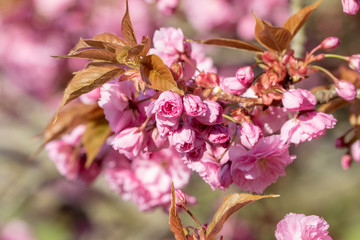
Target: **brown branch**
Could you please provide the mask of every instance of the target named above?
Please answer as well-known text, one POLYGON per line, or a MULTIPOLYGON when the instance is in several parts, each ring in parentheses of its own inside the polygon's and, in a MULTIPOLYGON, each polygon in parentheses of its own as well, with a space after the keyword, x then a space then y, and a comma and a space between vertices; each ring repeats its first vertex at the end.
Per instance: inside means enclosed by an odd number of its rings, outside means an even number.
POLYGON ((233 95, 229 93, 221 91, 220 91, 215 94, 218 98, 218 99, 234 103, 241 103, 242 107, 248 108, 256 105, 260 105, 264 103, 263 102, 261 98, 250 98, 233 95))
MULTIPOLYGON (((325 89, 319 90, 313 93, 316 99, 319 104, 327 103, 332 100, 336 98, 340 97, 337 93, 334 87, 329 89, 325 89)), ((356 99, 360 100, 360 89, 357 89, 356 99)))

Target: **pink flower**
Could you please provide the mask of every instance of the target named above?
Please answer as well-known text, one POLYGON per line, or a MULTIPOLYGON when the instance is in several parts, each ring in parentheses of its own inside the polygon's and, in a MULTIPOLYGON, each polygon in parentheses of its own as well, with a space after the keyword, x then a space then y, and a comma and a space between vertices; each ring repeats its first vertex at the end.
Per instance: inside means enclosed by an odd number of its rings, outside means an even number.
POLYGON ((354 15, 358 12, 359 8, 359 1, 357 0, 342 0, 343 11, 348 14, 354 15))
POLYGON ((282 126, 281 131, 281 139, 286 142, 288 141, 297 145, 298 144, 306 141, 310 141, 319 137, 325 135, 326 129, 330 129, 334 127, 337 121, 331 114, 327 114, 320 112, 315 111, 311 111, 302 114, 295 119, 290 119, 282 126))
POLYGON ((293 239, 293 240, 297 239, 306 240, 333 240, 329 235, 328 237, 328 232, 329 224, 323 219, 319 217, 314 215, 308 216, 301 214, 289 213, 277 224, 277 228, 275 232, 275 236, 277 240, 288 240, 293 239))
POLYGON ((170 67, 173 63, 179 61, 180 54, 185 52, 186 45, 184 41, 185 38, 181 29, 179 28, 175 29, 175 28, 170 27, 168 28, 160 28, 160 30, 156 30, 153 37, 154 49, 151 50, 151 52, 159 56, 163 60, 166 65, 170 67))
POLYGON ((97 104, 97 103, 101 96, 100 89, 101 88, 97 88, 87 93, 80 96, 79 98, 82 103, 91 105, 92 104, 97 104))
POLYGON ((357 55, 353 55, 348 58, 349 60, 349 67, 353 69, 353 70, 360 71, 360 54, 355 54, 357 55))
POLYGON ((234 183, 241 188, 251 192, 262 193, 266 187, 268 187, 271 183, 275 183, 279 176, 285 176, 285 167, 291 163, 296 157, 289 155, 288 145, 282 142, 279 135, 273 135, 260 139, 253 148, 247 151, 240 146, 232 146, 229 150, 229 157, 232 162, 231 167, 231 173, 234 183))
POLYGON ((176 189, 179 189, 185 186, 188 182, 192 171, 186 167, 182 161, 180 155, 172 148, 166 148, 158 152, 145 155, 141 155, 131 161, 124 156, 115 151, 110 152, 107 158, 107 166, 105 170, 105 178, 112 189, 120 194, 124 200, 131 201, 138 205, 139 209, 143 211, 150 210, 158 206, 169 206, 171 199, 171 183, 173 182, 176 189))
POLYGON ((129 100, 133 97, 135 93, 135 89, 133 83, 129 81, 125 81, 119 82, 117 80, 113 80, 101 86, 100 92, 101 96, 98 103, 100 107, 104 109, 105 117, 108 121, 112 131, 115 133, 118 133, 124 129, 133 125, 136 119, 132 110, 128 109, 129 105, 129 100))
POLYGON ((154 128, 152 131, 147 134, 147 141, 148 151, 151 152, 156 152, 162 149, 162 148, 166 148, 169 147, 169 143, 168 138, 164 138, 160 136, 157 128, 154 128))
POLYGON ((273 134, 279 130, 281 129, 281 127, 288 119, 289 118, 286 109, 279 107, 274 106, 270 106, 265 110, 264 110, 260 107, 255 107, 254 111, 253 112, 253 118, 252 118, 255 124, 260 127, 265 134, 273 134))
POLYGON ((57 168, 61 175, 65 176, 68 180, 81 180, 87 183, 91 183, 99 174, 101 170, 101 161, 95 161, 87 168, 85 168, 86 156, 83 149, 77 150, 79 144, 82 136, 85 131, 85 125, 81 125, 77 127, 69 134, 64 135, 61 139, 52 141, 45 146, 45 147, 48 152, 49 157, 55 164, 57 168), (78 153, 74 152, 78 150, 78 153))
POLYGON ((229 131, 227 127, 223 126, 224 125, 216 124, 218 125, 213 125, 210 131, 209 132, 207 137, 209 141, 210 142, 214 144, 223 144, 229 141, 230 139, 229 131))
POLYGON ((205 151, 206 151, 206 142, 203 140, 205 139, 199 138, 198 137, 195 139, 194 148, 190 151, 185 153, 185 158, 189 161, 197 161, 201 160, 203 156, 205 151))
POLYGON ((250 149, 251 148, 258 142, 261 137, 263 137, 263 134, 260 128, 256 125, 252 123, 247 121, 243 121, 239 127, 240 143, 244 146, 250 149))
POLYGON ((328 37, 326 38, 322 41, 320 45, 322 49, 327 50, 333 50, 337 48, 340 44, 340 39, 336 37, 328 37))
POLYGON ((206 107, 202 100, 199 96, 195 95, 187 94, 183 99, 184 109, 187 115, 192 116, 204 116, 206 113, 207 108, 206 107))
POLYGON ((303 111, 310 110, 314 109, 315 104, 316 105, 317 101, 314 95, 308 91, 304 89, 290 89, 283 94, 282 102, 284 106, 284 108, 288 110, 289 111, 303 111))
POLYGON ((220 82, 220 87, 223 91, 236 95, 242 95, 247 89, 249 87, 243 84, 235 77, 226 77, 228 78, 223 78, 220 82))
POLYGON ((159 98, 155 101, 154 111, 156 114, 166 118, 179 118, 183 110, 183 107, 182 100, 179 94, 175 93, 171 91, 165 91, 160 94, 159 98))
POLYGON ((127 128, 123 130, 114 137, 111 143, 112 147, 129 158, 133 158, 139 155, 142 150, 144 149, 145 142, 145 135, 143 131, 138 128, 140 127, 130 127, 132 128, 127 128))
POLYGON ((207 125, 213 125, 222 123, 223 119, 222 115, 223 111, 223 110, 219 103, 213 101, 207 100, 204 101, 207 109, 206 112, 207 113, 203 116, 197 116, 196 119, 201 123, 207 125))
POLYGON ((336 83, 335 84, 335 89, 339 96, 340 96, 345 99, 345 100, 350 101, 354 100, 356 96, 356 89, 354 85, 350 82, 345 80, 341 80, 336 83))
POLYGON ((228 163, 223 164, 219 170, 218 171, 218 176, 219 182, 222 187, 227 188, 233 183, 233 181, 231 173, 231 161, 226 162, 228 163))
POLYGON ((176 131, 172 133, 172 135, 170 138, 170 144, 175 147, 175 149, 179 152, 183 153, 184 152, 188 152, 194 149, 195 143, 195 133, 191 126, 189 124, 185 123, 184 124, 184 125, 176 131))
POLYGON ((356 162, 360 162, 360 140, 358 140, 354 142, 351 147, 351 153, 352 157, 356 162))

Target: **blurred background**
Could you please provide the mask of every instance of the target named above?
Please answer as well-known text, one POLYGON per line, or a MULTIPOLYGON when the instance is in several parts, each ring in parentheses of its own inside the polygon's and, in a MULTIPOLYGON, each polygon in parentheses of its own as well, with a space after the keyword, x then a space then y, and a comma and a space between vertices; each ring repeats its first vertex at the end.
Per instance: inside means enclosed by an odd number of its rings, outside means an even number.
MULTIPOLYGON (((73 72, 83 68, 85 61, 51 58, 57 55, 66 55, 81 37, 88 38, 103 32, 112 32, 120 35, 120 23, 125 10, 125 0, 0 0, 0 208, 0 240, 55 240, 100 239, 104 240, 125 239, 157 239, 161 240, 174 239, 168 227, 168 214, 160 209, 142 214, 133 203, 125 202, 115 193, 111 192, 100 176, 91 187, 65 180, 58 172, 44 151, 30 159, 41 144, 40 134, 56 110, 63 91, 73 72)), ((236 240, 273 239, 277 223, 289 212, 319 215, 330 224, 330 235, 335 239, 360 240, 360 189, 359 164, 353 164, 349 170, 342 170, 340 160, 345 151, 334 148, 334 140, 350 128, 346 109, 336 112, 335 117, 339 120, 335 129, 328 131, 326 137, 304 144, 291 151, 298 157, 287 169, 287 175, 265 190, 266 195, 272 193, 282 195, 277 199, 266 199, 249 205, 230 218, 223 231, 224 239, 236 240)), ((129 0, 130 13, 138 39, 145 34, 151 36, 156 28, 167 26, 180 27, 188 38, 203 39, 214 37, 225 37, 253 41, 253 27, 252 10, 261 18, 281 26, 290 13, 314 1, 289 0, 179 0, 177 8, 161 6, 161 1, 141 0, 129 0)), ((350 16, 343 13, 340 0, 326 0, 311 16, 309 22, 294 43, 298 56, 320 43, 326 36, 338 36, 343 42, 335 53, 346 55, 360 53, 360 15, 350 16)), ((198 204, 190 208, 202 223, 209 222, 216 209, 227 194, 240 191, 233 186, 225 192, 218 190, 214 191, 195 174, 185 192, 197 197, 198 204)), ((213 58, 221 75, 232 76, 239 67, 254 60, 252 53, 207 47, 208 54, 213 58)), ((182 212, 183 225, 195 225, 189 217, 182 212)), ((342 62, 328 61, 328 68, 335 70, 342 62)), ((320 75, 316 78, 305 80, 312 84, 324 76, 320 75)))

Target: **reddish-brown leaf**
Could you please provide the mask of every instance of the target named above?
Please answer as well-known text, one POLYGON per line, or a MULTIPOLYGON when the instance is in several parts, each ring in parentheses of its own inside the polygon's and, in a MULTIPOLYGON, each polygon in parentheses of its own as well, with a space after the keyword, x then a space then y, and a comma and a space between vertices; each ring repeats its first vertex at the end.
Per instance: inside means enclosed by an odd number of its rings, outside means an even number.
POLYGON ((218 38, 213 38, 215 39, 199 40, 195 41, 203 44, 219 46, 224 47, 239 49, 257 52, 263 52, 263 49, 253 44, 238 40, 234 39, 218 38))
POLYGON ((284 24, 283 27, 289 30, 293 37, 296 35, 296 34, 305 23, 308 18, 313 11, 321 4, 322 0, 318 0, 317 2, 302 9, 298 12, 290 17, 284 24))
POLYGON ((290 31, 284 28, 278 27, 274 27, 269 23, 260 19, 254 14, 254 17, 256 21, 255 32, 255 37, 258 42, 267 49, 279 52, 287 48, 292 38, 290 31))
POLYGON ((132 46, 136 46, 137 45, 137 41, 135 35, 131 21, 128 8, 128 0, 126 0, 126 11, 124 16, 122 20, 121 28, 121 32, 126 41, 132 46))
POLYGON ((64 109, 57 116, 57 120, 54 124, 54 119, 48 124, 43 133, 43 141, 44 145, 49 142, 59 138, 64 134, 68 133, 80 124, 86 123, 88 121, 99 116, 99 115, 103 115, 103 110, 97 105, 91 105, 83 104, 78 102, 70 105, 64 109))
POLYGON ((117 62, 115 53, 102 49, 95 49, 90 48, 86 49, 81 49, 68 55, 62 56, 57 56, 57 58, 82 58, 96 60, 100 60, 112 62, 117 62))
MULTIPOLYGON (((100 86, 110 80, 120 75, 124 72, 124 69, 114 66, 104 66, 100 67, 91 67, 87 68, 75 73, 75 76, 74 76, 65 90, 62 101, 58 109, 58 113, 64 106, 70 102, 83 94, 87 93, 100 86)), ((56 122, 56 117, 55 120, 56 122)))
POLYGON ((125 46, 127 42, 118 36, 112 33, 102 33, 100 34, 99 34, 92 38, 94 39, 92 40, 104 42, 112 44, 116 46, 125 46))
POLYGON ((169 222, 170 228, 174 235, 176 240, 186 240, 186 238, 185 234, 183 230, 183 226, 177 212, 175 200, 175 194, 174 185, 172 182, 171 191, 172 195, 172 199, 170 208, 169 213, 169 222))
POLYGON ((248 204, 261 199, 266 198, 272 197, 277 197, 280 195, 255 195, 243 193, 236 193, 230 195, 226 197, 217 211, 213 217, 212 221, 208 226, 206 230, 206 240, 213 240, 221 230, 224 224, 229 217, 243 207, 248 204))
POLYGON ((99 117, 92 120, 87 123, 86 129, 82 137, 82 143, 85 149, 87 158, 86 161, 85 167, 87 168, 91 165, 95 158, 98 154, 101 148, 110 134, 111 134, 111 130, 108 121, 106 120, 104 115, 99 116, 99 117))
POLYGON ((148 87, 158 90, 162 91, 166 91, 170 90, 184 96, 184 92, 180 89, 178 87, 169 69, 157 55, 150 55, 144 57, 141 62, 140 68, 142 80, 146 83, 148 87))

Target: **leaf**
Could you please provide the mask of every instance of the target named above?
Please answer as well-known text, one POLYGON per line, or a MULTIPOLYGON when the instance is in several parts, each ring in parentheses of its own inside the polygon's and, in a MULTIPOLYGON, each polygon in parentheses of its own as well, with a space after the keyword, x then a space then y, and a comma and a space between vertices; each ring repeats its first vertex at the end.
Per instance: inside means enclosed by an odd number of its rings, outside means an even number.
POLYGON ((171 205, 169 211, 169 222, 170 228, 174 235, 176 240, 186 240, 186 238, 185 234, 183 230, 183 226, 177 212, 175 200, 175 193, 174 186, 173 182, 171 188, 172 198, 171 205))
POLYGON ((143 58, 141 62, 140 69, 142 79, 146 83, 148 87, 158 90, 162 91, 166 91, 170 90, 181 95, 185 95, 183 91, 179 89, 169 69, 157 55, 148 55, 143 58))
POLYGON ((298 12, 287 19, 288 20, 284 23, 283 27, 289 30, 293 37, 296 35, 296 34, 304 24, 312 12, 321 4, 322 0, 318 0, 317 2, 302 9, 298 12))
POLYGON ((264 52, 262 51, 264 50, 259 47, 250 43, 234 39, 218 38, 213 38, 215 39, 199 40, 194 41, 196 42, 209 45, 213 45, 217 46, 233 48, 237 49, 241 49, 251 51, 260 52, 264 52))
POLYGON ((258 18, 254 12, 254 17, 256 21, 255 32, 255 37, 258 42, 267 49, 279 52, 287 48, 292 38, 290 31, 284 28, 280 27, 274 27, 269 23, 258 18))
POLYGON ((43 146, 49 142, 59 138, 64 134, 68 133, 77 126, 86 122, 94 118, 96 118, 100 115, 103 115, 103 110, 97 105, 89 105, 78 102, 70 105, 60 112, 57 117, 58 119, 54 124, 54 119, 48 124, 43 133, 43 146))
POLYGON ((111 133, 111 130, 108 121, 106 120, 104 115, 102 115, 97 118, 92 120, 87 123, 86 129, 82 137, 82 142, 85 148, 86 153, 87 157, 85 165, 86 168, 90 167, 95 158, 98 154, 101 148, 105 142, 107 138, 111 133))
POLYGON ((125 46, 127 42, 118 36, 112 33, 102 33, 100 34, 99 34, 94 37, 93 36, 93 40, 109 43, 118 46, 125 46))
POLYGON ((122 20, 121 28, 121 32, 126 41, 132 46, 133 46, 137 45, 137 41, 135 35, 131 21, 128 8, 128 0, 126 0, 126 11, 124 16, 122 20))
POLYGON ((89 48, 91 49, 85 49, 81 50, 78 52, 74 52, 68 55, 62 56, 55 56, 58 58, 83 58, 87 59, 100 60, 112 62, 117 62, 115 53, 102 49, 93 49, 89 48))
MULTIPOLYGON (((89 92, 105 83, 110 80, 122 74, 125 70, 121 68, 114 66, 104 66, 100 67, 91 67, 87 68, 75 73, 75 75, 72 79, 67 87, 66 87, 62 101, 58 109, 57 113, 67 104, 81 95, 89 92)), ((55 119, 56 122, 56 116, 55 119)))
POLYGON ((272 198, 280 196, 278 195, 255 195, 243 193, 236 193, 230 195, 226 197, 217 211, 214 216, 211 222, 208 226, 206 230, 207 235, 205 240, 213 240, 221 230, 224 224, 229 217, 243 207, 248 204, 261 199, 270 197, 272 198))

